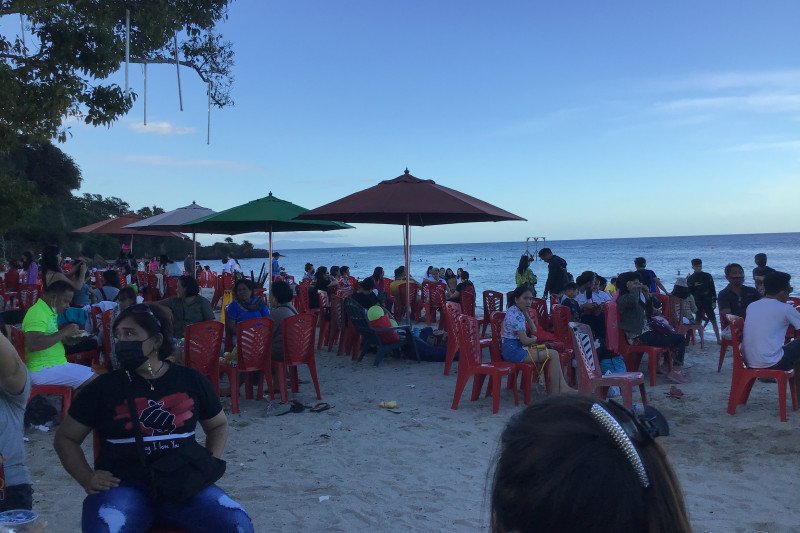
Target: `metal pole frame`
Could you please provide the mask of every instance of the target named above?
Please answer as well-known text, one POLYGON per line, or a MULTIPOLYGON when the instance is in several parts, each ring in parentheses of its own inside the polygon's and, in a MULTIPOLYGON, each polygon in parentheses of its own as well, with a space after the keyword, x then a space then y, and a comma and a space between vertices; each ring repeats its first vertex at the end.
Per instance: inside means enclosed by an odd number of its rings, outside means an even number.
POLYGON ((406 287, 406 309, 408 324, 411 325, 411 315, 410 292, 410 215, 406 215, 406 222, 404 226, 404 245, 405 265, 406 287))

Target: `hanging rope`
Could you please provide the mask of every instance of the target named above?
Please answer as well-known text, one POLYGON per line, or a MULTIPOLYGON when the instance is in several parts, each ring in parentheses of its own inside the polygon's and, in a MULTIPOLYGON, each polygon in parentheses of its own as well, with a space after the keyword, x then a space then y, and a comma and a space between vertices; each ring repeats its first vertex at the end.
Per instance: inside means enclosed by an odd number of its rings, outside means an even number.
POLYGON ((181 88, 180 67, 178 51, 177 34, 177 30, 174 33, 174 51, 177 80, 178 85, 179 105, 180 111, 183 111, 182 92, 181 88))

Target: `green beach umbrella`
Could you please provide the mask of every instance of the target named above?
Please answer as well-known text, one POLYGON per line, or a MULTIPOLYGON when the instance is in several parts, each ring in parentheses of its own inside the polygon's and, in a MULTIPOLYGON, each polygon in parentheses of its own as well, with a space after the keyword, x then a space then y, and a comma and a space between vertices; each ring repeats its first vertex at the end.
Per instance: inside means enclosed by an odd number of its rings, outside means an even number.
POLYGON ((293 220, 298 216, 307 211, 307 209, 276 197, 270 192, 267 197, 262 198, 184 223, 180 225, 188 230, 204 233, 218 233, 232 235, 236 234, 265 231, 269 236, 269 283, 273 279, 272 265, 273 243, 273 233, 284 232, 311 231, 328 231, 346 229, 352 229, 350 225, 338 222, 321 220, 293 220))

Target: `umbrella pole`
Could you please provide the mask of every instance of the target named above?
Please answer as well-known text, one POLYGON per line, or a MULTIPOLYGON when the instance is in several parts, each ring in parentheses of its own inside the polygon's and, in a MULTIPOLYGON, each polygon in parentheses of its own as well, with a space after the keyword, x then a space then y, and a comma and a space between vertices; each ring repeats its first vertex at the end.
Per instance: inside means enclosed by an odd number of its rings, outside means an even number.
POLYGON ((268 259, 269 267, 268 271, 269 273, 269 277, 267 283, 266 292, 267 290, 268 301, 271 294, 271 286, 273 278, 272 264, 273 244, 273 236, 272 225, 268 225, 269 243, 269 255, 268 259))
POLYGON ((404 227, 404 246, 405 264, 406 286, 406 309, 408 324, 411 325, 411 315, 410 292, 410 218, 409 214, 406 217, 406 223, 404 227))
POLYGON ((196 280, 197 276, 197 267, 196 269, 197 255, 196 249, 197 247, 196 236, 196 232, 193 232, 193 258, 195 263, 192 267, 192 272, 191 274, 196 280))

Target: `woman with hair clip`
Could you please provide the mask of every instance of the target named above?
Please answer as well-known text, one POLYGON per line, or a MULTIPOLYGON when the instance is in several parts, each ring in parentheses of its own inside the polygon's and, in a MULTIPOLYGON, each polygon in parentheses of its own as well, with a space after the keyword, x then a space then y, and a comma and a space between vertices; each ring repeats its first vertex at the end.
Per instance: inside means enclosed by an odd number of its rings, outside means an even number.
POLYGON ((499 456, 495 465, 491 501, 491 532, 496 533, 514 532, 519 533, 570 531, 586 533, 603 533, 613 531, 680 533, 691 532, 681 488, 663 450, 653 437, 669 433, 666 424, 640 419, 614 401, 599 401, 583 395, 563 395, 549 397, 535 402, 511 419, 501 435, 499 456))
POLYGON ((83 503, 82 526, 83 532, 146 531, 155 526, 193 531, 253 531, 252 523, 245 510, 215 484, 225 471, 221 458, 228 436, 227 420, 218 397, 207 379, 194 369, 172 364, 166 360, 173 350, 172 327, 167 310, 156 304, 136 304, 122 311, 113 324, 116 340, 115 352, 121 368, 101 376, 90 384, 74 399, 68 414, 55 435, 54 446, 65 469, 88 493, 83 503), (93 430, 100 442, 93 470, 86 460, 80 445, 93 430), (198 422, 206 436, 204 448, 196 441, 195 432, 198 422), (197 477, 183 475, 187 466, 200 472, 197 477))

